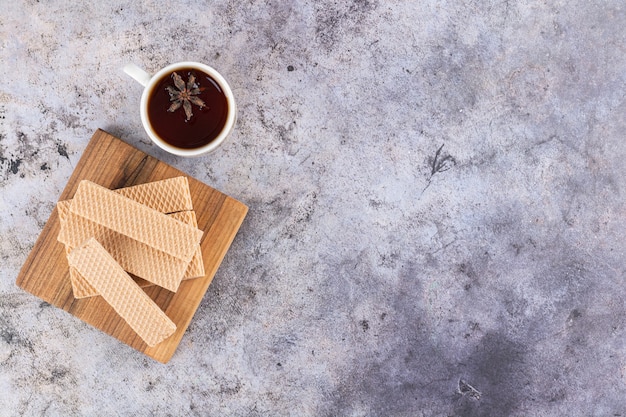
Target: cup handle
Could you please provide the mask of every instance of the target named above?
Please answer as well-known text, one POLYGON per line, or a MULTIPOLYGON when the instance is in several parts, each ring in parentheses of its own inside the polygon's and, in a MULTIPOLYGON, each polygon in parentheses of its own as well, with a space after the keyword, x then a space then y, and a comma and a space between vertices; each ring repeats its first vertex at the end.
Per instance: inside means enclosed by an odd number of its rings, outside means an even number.
POLYGON ((149 74, 142 69, 136 65, 131 63, 126 65, 123 69, 126 74, 130 76, 146 88, 151 78, 149 74))

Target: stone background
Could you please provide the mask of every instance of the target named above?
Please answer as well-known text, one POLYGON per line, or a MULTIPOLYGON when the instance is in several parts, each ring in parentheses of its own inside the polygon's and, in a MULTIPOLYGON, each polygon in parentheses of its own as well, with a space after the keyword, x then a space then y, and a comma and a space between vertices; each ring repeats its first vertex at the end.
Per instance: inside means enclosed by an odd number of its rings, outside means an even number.
POLYGON ((222 415, 245 416, 626 416, 625 158, 626 154, 626 5, 621 1, 315 1, 104 1, 96 2, 1 0, 0 42, 0 414, 9 416, 222 415), (14 280, 92 134, 99 127, 249 205, 249 214, 171 363, 160 364, 17 288, 14 280), (183 59, 201 61, 216 67, 231 83, 239 106, 237 130, 220 151, 194 160, 171 157, 152 145, 142 129, 137 108, 142 88, 120 70, 131 61, 151 72, 183 59))

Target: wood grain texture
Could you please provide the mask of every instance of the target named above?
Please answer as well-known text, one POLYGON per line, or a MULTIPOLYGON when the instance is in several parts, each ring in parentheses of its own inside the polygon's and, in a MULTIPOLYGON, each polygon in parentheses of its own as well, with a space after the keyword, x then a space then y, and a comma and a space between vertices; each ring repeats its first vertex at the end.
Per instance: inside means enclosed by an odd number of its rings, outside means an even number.
MULTIPOLYGON (((177 326, 176 332, 164 342, 149 348, 100 296, 78 300, 73 297, 69 276, 69 269, 63 245, 57 241, 60 226, 56 207, 52 213, 24 264, 16 280, 18 286, 47 302, 64 310, 164 364, 168 362, 174 353, 247 213, 248 208, 240 202, 188 176, 190 189, 199 229, 205 231, 201 244, 206 273, 204 277, 183 281, 176 294, 159 287, 146 288, 146 292, 177 326)), ((86 179, 111 189, 129 186, 184 175, 182 172, 144 153, 99 129, 91 139, 59 199, 64 200, 72 198, 80 181, 86 179)))

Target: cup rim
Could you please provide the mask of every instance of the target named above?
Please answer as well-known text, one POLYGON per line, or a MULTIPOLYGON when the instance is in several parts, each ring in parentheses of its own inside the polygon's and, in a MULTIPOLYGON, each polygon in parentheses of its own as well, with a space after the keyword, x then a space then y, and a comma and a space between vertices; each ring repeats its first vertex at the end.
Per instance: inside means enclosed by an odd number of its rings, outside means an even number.
POLYGON ((183 61, 168 65, 152 75, 142 94, 140 105, 140 111, 142 123, 145 130, 148 135, 153 142, 162 149, 172 154, 180 156, 197 156, 211 152, 218 148, 226 139, 233 129, 236 118, 236 105, 232 91, 228 83, 222 75, 216 70, 210 66, 202 63, 191 61, 183 61), (148 117, 148 98, 158 81, 166 74, 182 68, 195 68, 208 74, 220 85, 229 105, 229 111, 223 128, 216 138, 204 146, 189 149, 176 147, 171 145, 160 138, 156 133, 152 127, 148 117))

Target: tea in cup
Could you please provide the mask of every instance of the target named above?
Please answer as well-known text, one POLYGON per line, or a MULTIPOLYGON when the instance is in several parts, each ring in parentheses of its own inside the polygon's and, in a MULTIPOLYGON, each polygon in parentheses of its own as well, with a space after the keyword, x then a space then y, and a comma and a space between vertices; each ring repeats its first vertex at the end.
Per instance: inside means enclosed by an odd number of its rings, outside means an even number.
POLYGON ((124 67, 124 71, 145 87, 141 98, 140 111, 142 123, 147 133, 154 143, 170 153, 182 156, 196 156, 213 151, 223 143, 233 129, 236 117, 236 107, 232 91, 223 76, 210 66, 195 62, 181 62, 165 67, 152 76, 132 63, 124 67))

